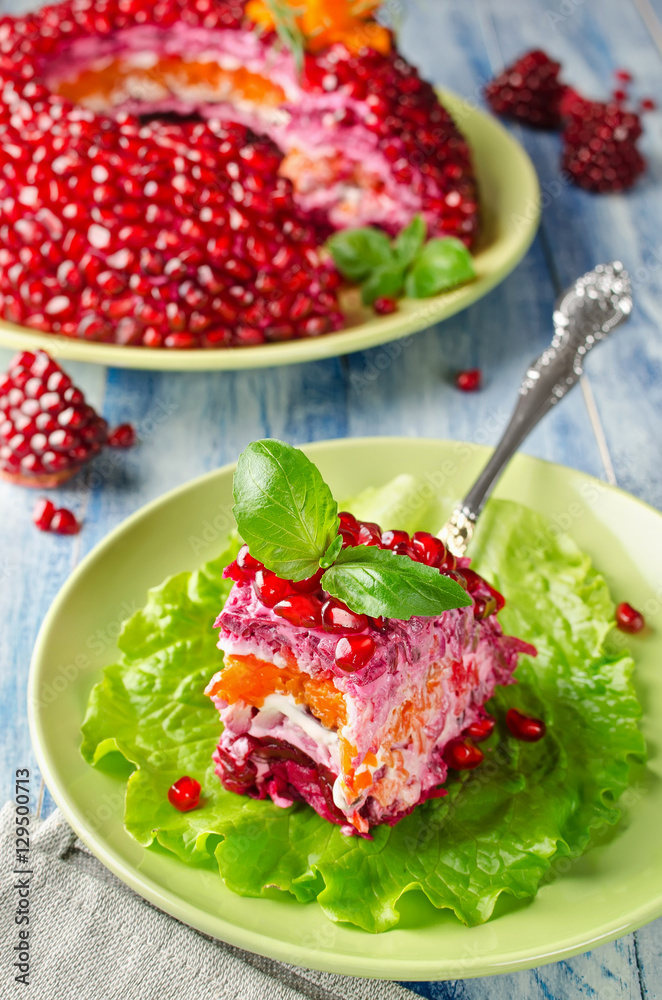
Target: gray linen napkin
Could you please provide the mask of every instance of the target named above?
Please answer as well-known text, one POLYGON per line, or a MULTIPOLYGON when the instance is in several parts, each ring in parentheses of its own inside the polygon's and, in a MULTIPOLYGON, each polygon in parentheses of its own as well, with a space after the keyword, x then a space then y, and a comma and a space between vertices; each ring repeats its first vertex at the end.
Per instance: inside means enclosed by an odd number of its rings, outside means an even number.
POLYGON ((134 893, 103 866, 76 836, 57 810, 43 823, 31 818, 30 877, 16 874, 16 842, 14 805, 9 802, 0 813, 0 998, 37 998, 41 1000, 224 1000, 413 1000, 413 993, 395 984, 310 971, 285 965, 218 942, 175 920, 134 893), (29 986, 14 980, 22 972, 14 966, 21 925, 16 924, 20 880, 30 878, 29 887, 29 986))

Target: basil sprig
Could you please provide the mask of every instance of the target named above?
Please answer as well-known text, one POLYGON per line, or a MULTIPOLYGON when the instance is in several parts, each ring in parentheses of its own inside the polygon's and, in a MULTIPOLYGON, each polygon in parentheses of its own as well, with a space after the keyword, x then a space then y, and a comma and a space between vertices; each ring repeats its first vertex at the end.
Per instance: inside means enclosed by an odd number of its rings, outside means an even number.
POLYGON ((336 502, 317 468, 300 450, 278 440, 262 440, 250 444, 240 457, 234 479, 234 512, 240 534, 248 545, 251 555, 281 578, 299 581, 313 576, 322 568, 321 586, 332 596, 342 601, 353 611, 373 616, 407 620, 413 616, 436 616, 446 610, 471 605, 471 600, 459 583, 435 569, 376 546, 349 546, 343 549, 336 502))
POLYGON ((314 575, 320 567, 320 561, 337 537, 339 522, 337 504, 316 466, 299 450, 279 440, 262 440, 250 444, 240 456, 234 478, 234 513, 240 534, 248 545, 250 553, 270 570, 285 579, 300 581, 314 575))
POLYGON ((372 305, 380 297, 399 298, 403 293, 412 298, 425 298, 441 293, 473 279, 475 275, 471 254, 462 242, 452 237, 435 238, 426 242, 427 226, 422 216, 417 214, 392 242, 380 229, 370 227, 342 230, 330 237, 327 246, 339 271, 347 280, 361 284, 363 304, 372 305))

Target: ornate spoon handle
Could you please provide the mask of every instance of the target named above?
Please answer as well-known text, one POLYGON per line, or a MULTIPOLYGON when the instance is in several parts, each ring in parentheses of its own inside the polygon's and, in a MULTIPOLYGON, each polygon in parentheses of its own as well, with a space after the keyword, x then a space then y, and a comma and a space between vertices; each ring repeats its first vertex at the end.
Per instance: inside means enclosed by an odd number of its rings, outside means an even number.
POLYGON ((629 278, 619 261, 600 265, 577 280, 559 299, 553 317, 555 333, 550 345, 529 367, 520 385, 518 401, 510 421, 492 456, 471 489, 439 533, 439 537, 456 556, 463 555, 471 539, 476 522, 491 492, 510 459, 530 432, 550 409, 566 396, 583 374, 583 364, 586 354, 631 314, 632 303, 629 278))

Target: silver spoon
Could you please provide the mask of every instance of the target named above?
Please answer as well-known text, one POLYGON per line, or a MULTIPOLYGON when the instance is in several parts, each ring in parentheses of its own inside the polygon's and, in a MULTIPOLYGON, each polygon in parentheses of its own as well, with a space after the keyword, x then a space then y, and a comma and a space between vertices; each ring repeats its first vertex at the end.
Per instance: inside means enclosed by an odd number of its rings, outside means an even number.
POLYGON ((557 301, 553 317, 555 333, 550 345, 528 369, 520 386, 518 401, 510 421, 492 456, 466 497, 454 510, 438 536, 455 556, 463 556, 472 537, 476 522, 493 488, 513 455, 530 432, 550 409, 566 396, 583 374, 583 362, 587 353, 619 324, 628 318, 632 308, 631 286, 628 274, 619 261, 598 266, 581 277, 561 295, 557 301))

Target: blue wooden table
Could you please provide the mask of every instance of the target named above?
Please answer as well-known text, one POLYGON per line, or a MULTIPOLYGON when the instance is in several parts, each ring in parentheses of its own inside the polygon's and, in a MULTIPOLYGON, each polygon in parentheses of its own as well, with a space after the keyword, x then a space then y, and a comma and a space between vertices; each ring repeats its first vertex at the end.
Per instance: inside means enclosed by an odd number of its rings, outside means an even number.
MULTIPOLYGON (((130 372, 69 363, 68 370, 111 424, 129 420, 137 426, 142 445, 102 466, 102 484, 91 488, 75 484, 61 491, 61 500, 85 520, 83 532, 74 539, 42 535, 31 524, 32 493, 0 483, 0 586, 0 763, 5 782, 0 800, 9 799, 14 768, 29 766, 35 773, 39 812, 46 816, 55 806, 37 773, 26 720, 26 687, 31 648, 49 604, 78 561, 117 524, 147 501, 201 473, 234 459, 251 439, 273 435, 293 442, 373 434, 399 434, 495 442, 508 415, 524 366, 548 340, 554 295, 575 277, 600 261, 620 257, 633 274, 636 310, 629 325, 590 358, 584 388, 551 414, 525 445, 530 453, 581 469, 628 490, 662 508, 662 347, 658 322, 662 310, 662 112, 647 115, 644 147, 650 168, 634 190, 624 196, 593 196, 559 181, 559 141, 557 135, 514 129, 536 163, 543 191, 542 230, 523 263, 499 288, 463 314, 405 341, 396 359, 384 348, 318 363, 246 373, 172 374, 130 372), (480 394, 464 395, 452 388, 452 372, 466 367, 481 367, 485 384, 480 394)), ((635 94, 662 99, 662 0, 387 0, 386 13, 402 19, 401 46, 427 77, 479 102, 483 83, 521 51, 541 45, 563 62, 565 79, 590 96, 603 97, 614 87, 613 71, 624 66, 635 72, 635 94)), ((411 989, 428 998, 598 998, 602 1000, 662 997, 662 920, 588 954, 528 972, 456 983, 411 984, 411 989)), ((4 9, 17 10, 20 0, 4 1, 4 9)))

